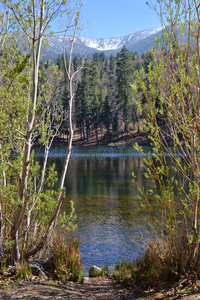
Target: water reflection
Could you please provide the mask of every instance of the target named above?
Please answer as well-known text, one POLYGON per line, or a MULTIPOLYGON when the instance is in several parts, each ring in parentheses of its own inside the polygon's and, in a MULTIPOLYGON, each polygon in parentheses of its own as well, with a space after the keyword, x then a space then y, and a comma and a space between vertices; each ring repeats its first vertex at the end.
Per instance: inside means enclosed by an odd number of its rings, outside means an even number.
MULTIPOLYGON (((72 156, 70 162, 65 185, 66 189, 66 198, 62 209, 68 213, 70 200, 74 201, 75 208, 77 216, 78 231, 80 235, 82 257, 85 273, 87 273, 91 264, 95 264, 100 266, 103 264, 111 267, 116 263, 123 259, 130 261, 135 259, 141 251, 141 244, 137 243, 137 237, 144 233, 144 225, 141 219, 141 215, 138 211, 139 203, 137 197, 138 193, 136 188, 132 183, 132 170, 137 175, 138 181, 141 186, 147 187, 151 184, 143 175, 142 165, 143 157, 139 155, 124 155, 116 156, 112 155, 109 149, 104 149, 110 156, 103 155, 87 157, 83 155, 79 156, 72 156)), ((53 157, 53 162, 55 162, 58 173, 60 173, 62 168, 65 149, 61 147, 61 155, 57 152, 58 156, 53 157)), ((52 165, 52 156, 48 163, 52 165)), ((78 150, 83 154, 83 149, 78 150)), ((39 156, 42 157, 42 151, 39 156)))

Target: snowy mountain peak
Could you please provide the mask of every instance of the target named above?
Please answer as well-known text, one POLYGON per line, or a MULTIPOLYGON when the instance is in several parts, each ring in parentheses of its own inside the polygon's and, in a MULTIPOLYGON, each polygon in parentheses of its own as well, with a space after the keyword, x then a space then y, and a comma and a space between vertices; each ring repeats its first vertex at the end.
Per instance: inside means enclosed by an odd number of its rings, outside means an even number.
POLYGON ((134 40, 140 39, 144 39, 148 37, 149 36, 153 35, 162 30, 162 27, 154 27, 156 28, 152 28, 142 31, 119 38, 100 38, 100 39, 85 37, 80 37, 81 42, 85 44, 87 47, 95 49, 100 51, 104 51, 115 50, 119 49, 124 45, 128 43, 131 39, 136 39, 134 40))
MULTIPOLYGON (((124 45, 129 51, 134 52, 141 54, 149 50, 152 46, 156 46, 154 38, 161 33, 162 27, 154 27, 156 28, 151 28, 122 37, 116 38, 99 38, 79 37, 76 39, 76 43, 74 45, 74 52, 73 50, 74 55, 82 56, 83 57, 92 58, 95 52, 104 52, 107 57, 112 54, 115 55, 119 52, 124 45)), ((65 42, 65 50, 69 52, 70 46, 70 42, 71 38, 69 35, 65 40, 63 36, 55 36, 50 39, 49 44, 49 48, 45 51, 44 60, 49 60, 55 61, 58 56, 63 53, 63 42, 65 42)))
POLYGON ((97 50, 102 51, 116 50, 121 48, 125 43, 125 38, 106 38, 98 39, 85 37, 81 37, 80 39, 87 47, 92 48, 97 50))

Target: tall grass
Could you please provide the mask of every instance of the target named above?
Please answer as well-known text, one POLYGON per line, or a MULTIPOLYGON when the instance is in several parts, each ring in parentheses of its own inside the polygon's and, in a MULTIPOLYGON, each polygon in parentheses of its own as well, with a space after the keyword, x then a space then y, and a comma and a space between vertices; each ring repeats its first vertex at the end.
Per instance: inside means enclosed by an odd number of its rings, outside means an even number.
POLYGON ((50 245, 51 258, 50 258, 53 265, 55 276, 60 280, 66 282, 68 281, 83 282, 84 278, 83 273, 83 269, 81 261, 80 248, 79 239, 73 234, 68 234, 64 231, 58 231, 60 232, 55 232, 52 238, 51 247, 50 245))
POLYGON ((114 273, 115 278, 119 281, 121 281, 127 284, 134 284, 140 286, 144 288, 157 287, 164 282, 172 282, 178 278, 177 265, 177 259, 173 255, 170 249, 160 241, 150 240, 142 256, 137 259, 134 263, 127 263, 123 261, 115 266, 114 273))

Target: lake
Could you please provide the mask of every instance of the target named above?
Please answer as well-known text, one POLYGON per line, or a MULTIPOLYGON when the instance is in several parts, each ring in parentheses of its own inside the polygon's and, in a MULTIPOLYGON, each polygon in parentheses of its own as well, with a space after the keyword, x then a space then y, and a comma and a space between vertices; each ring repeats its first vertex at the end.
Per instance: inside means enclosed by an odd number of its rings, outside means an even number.
MULTIPOLYGON (((85 274, 88 274, 89 267, 93 264, 100 266, 104 264, 111 269, 118 262, 122 260, 131 261, 135 260, 142 251, 142 242, 138 241, 138 237, 144 237, 145 233, 145 225, 142 220, 142 215, 137 211, 140 204, 137 198, 138 193, 136 188, 132 183, 132 172, 136 172, 139 183, 144 186, 149 187, 151 183, 143 175, 143 170, 142 165, 143 157, 140 153, 136 153, 133 147, 124 147, 123 145, 118 147, 88 147, 82 148, 74 147, 71 156, 65 184, 66 190, 66 198, 62 209, 68 213, 70 200, 74 200, 75 209, 77 217, 78 232, 80 237, 82 260, 85 274)), ((55 147, 51 149, 50 158, 50 163, 55 162, 57 171, 61 172, 63 162, 66 148, 62 147, 55 147)), ((145 152, 149 152, 148 147, 145 152)), ((44 155, 40 152, 39 156, 44 155)))

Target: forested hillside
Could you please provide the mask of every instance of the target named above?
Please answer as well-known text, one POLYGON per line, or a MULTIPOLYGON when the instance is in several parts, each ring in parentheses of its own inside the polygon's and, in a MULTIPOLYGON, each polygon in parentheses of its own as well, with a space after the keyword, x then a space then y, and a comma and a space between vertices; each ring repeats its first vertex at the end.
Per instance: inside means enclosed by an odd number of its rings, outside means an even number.
MULTIPOLYGON (((74 56, 73 64, 75 70, 83 64, 81 72, 77 76, 75 82, 75 98, 73 112, 74 110, 74 122, 80 141, 89 141, 91 136, 95 134, 96 140, 96 144, 99 144, 99 139, 103 139, 109 142, 113 137, 117 137, 123 134, 132 136, 136 133, 143 131, 143 117, 139 102, 135 100, 133 89, 133 84, 136 78, 137 71, 144 70, 144 74, 148 72, 148 67, 153 58, 152 52, 148 52, 140 56, 136 53, 132 53, 124 46, 120 52, 115 57, 112 55, 107 59, 104 53, 94 53, 92 61, 85 61, 84 64, 82 60, 74 56)), ((59 95, 59 100, 63 107, 67 107, 68 96, 67 83, 67 78, 64 72, 64 66, 63 55, 57 59, 57 64, 63 73, 62 91, 59 95)), ((62 134, 68 134, 63 128, 62 134)), ((141 94, 141 102, 145 101, 141 94)))

